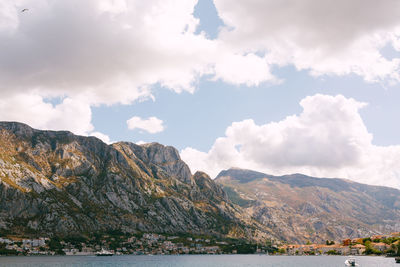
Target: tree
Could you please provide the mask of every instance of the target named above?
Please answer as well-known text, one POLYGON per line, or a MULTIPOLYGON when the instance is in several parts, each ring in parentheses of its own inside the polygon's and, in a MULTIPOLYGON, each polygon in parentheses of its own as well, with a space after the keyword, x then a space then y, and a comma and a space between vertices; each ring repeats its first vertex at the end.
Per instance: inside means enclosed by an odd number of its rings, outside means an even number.
POLYGON ((340 255, 340 252, 339 252, 335 250, 331 250, 327 251, 327 254, 330 255, 340 255))
POLYGON ((57 237, 53 237, 55 238, 51 238, 48 244, 50 251, 55 251, 57 255, 58 254, 63 255, 66 253, 62 250, 63 247, 60 242, 60 239, 57 237))
POLYGON ((398 256, 400 256, 400 241, 396 246, 397 253, 395 254, 398 256))
POLYGON ((363 253, 367 255, 375 254, 378 255, 382 254, 382 252, 378 250, 373 248, 371 244, 371 241, 367 240, 365 243, 366 248, 364 252, 363 253))

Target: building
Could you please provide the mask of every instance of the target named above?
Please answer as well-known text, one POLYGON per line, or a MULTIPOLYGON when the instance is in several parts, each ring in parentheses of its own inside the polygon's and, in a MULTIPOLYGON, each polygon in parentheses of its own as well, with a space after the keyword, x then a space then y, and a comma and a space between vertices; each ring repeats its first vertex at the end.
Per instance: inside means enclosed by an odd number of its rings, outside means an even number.
POLYGON ((363 238, 354 238, 353 240, 352 238, 352 243, 355 244, 355 243, 362 244, 363 244, 363 238))
POLYGON ((381 243, 371 243, 371 246, 375 249, 380 251, 383 252, 391 247, 388 244, 380 242, 381 243))
POLYGON ((355 255, 362 255, 365 250, 366 247, 364 245, 360 244, 357 244, 353 246, 350 249, 350 254, 355 255))
POLYGON ((324 245, 319 248, 323 254, 329 253, 327 252, 330 251, 334 251, 339 254, 344 255, 349 255, 350 253, 350 248, 349 246, 345 246, 336 244, 332 245, 324 245))
POLYGON ((346 239, 342 241, 343 246, 350 246, 352 242, 352 240, 350 239, 346 239))

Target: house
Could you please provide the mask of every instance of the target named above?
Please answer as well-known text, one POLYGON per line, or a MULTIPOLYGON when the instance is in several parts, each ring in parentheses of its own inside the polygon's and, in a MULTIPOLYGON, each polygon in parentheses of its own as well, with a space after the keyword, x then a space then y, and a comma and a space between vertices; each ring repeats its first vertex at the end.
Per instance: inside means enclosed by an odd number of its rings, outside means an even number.
POLYGON ((5 238, 0 238, 0 243, 12 244, 14 242, 9 239, 5 238))
POLYGON ((340 254, 342 255, 346 255, 350 254, 350 250, 349 246, 345 246, 336 244, 332 245, 324 245, 320 247, 320 249, 323 254, 327 253, 329 251, 335 251, 340 254))
POLYGON ((346 239, 342 241, 343 246, 350 246, 352 241, 351 239, 346 239))
POLYGON ((328 251, 335 250, 332 246, 335 246, 333 245, 323 245, 318 249, 320 250, 322 254, 326 254, 328 251))
POLYGON ((360 244, 357 244, 353 246, 350 249, 350 254, 355 255, 362 255, 365 250, 366 247, 364 245, 360 244))
POLYGON ((279 249, 284 249, 288 255, 295 255, 297 250, 298 252, 301 246, 296 244, 290 244, 288 245, 284 245, 279 247, 279 249))
POLYGON ((381 242, 379 243, 371 243, 371 246, 375 249, 380 251, 383 252, 391 247, 387 244, 381 242))
POLYGON ((214 254, 218 253, 219 249, 219 247, 217 246, 207 246, 209 247, 205 247, 205 251, 206 250, 208 254, 214 254))
POLYGON ((363 244, 363 238, 354 238, 353 240, 352 238, 352 243, 353 243, 363 244))

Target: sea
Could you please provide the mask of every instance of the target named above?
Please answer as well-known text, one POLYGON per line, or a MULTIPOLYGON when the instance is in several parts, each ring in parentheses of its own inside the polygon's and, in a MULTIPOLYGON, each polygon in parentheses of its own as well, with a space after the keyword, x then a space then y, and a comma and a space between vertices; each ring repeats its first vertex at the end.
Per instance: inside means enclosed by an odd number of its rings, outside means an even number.
MULTIPOLYGON (((344 262, 348 258, 343 256, 279 256, 257 255, 157 255, 151 256, 145 255, 135 256, 137 255, 127 256, 122 256, 103 257, 93 256, 10 256, 0 257, 0 266, 50 266, 94 266, 98 267, 107 266, 139 266, 148 267, 152 266, 169 267, 229 267, 237 267, 241 266, 250 267, 262 266, 271 267, 322 267, 320 266, 332 267, 345 266, 344 262)), ((395 266, 400 267, 400 264, 396 264, 394 258, 377 257, 369 256, 355 257, 358 264, 363 267, 386 267, 395 266)))

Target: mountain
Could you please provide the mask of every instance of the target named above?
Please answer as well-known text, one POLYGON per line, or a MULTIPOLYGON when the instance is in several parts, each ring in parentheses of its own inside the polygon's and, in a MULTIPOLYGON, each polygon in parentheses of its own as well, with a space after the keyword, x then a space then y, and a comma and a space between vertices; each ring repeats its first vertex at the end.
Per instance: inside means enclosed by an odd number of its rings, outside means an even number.
POLYGON ((176 148, 155 143, 140 145, 127 142, 120 142, 109 145, 94 137, 78 136, 66 131, 46 131, 36 130, 24 124, 13 122, 0 122, 0 234, 71 235, 113 231, 130 232, 156 232, 170 234, 192 233, 213 235, 222 237, 269 238, 284 240, 291 242, 321 241, 351 237, 359 237, 400 230, 400 191, 392 188, 365 185, 341 179, 330 179, 314 178, 298 174, 277 177, 249 170, 233 169, 222 171, 214 181, 206 173, 198 172, 192 175, 189 168, 181 159, 176 148))
POLYGON ((187 165, 181 160, 178 152, 175 148, 155 143, 141 145, 125 142, 121 142, 108 145, 94 137, 77 136, 67 131, 46 131, 36 130, 24 124, 13 122, 0 122, 0 233, 64 235, 112 231, 133 232, 154 232, 174 234, 183 233, 211 234, 220 236, 249 237, 264 228, 244 213, 242 208, 231 203, 223 189, 204 173, 198 172, 192 175, 187 165))
POLYGON ((364 237, 373 234, 393 232, 400 230, 400 191, 394 188, 366 185, 342 179, 326 178, 315 178, 299 174, 275 176, 249 170, 237 169, 231 169, 220 172, 215 181, 221 185, 227 193, 230 200, 244 208, 252 217, 265 226, 275 231, 279 238, 291 242, 304 243, 308 240, 322 242, 326 240, 336 240, 344 238, 364 237))

